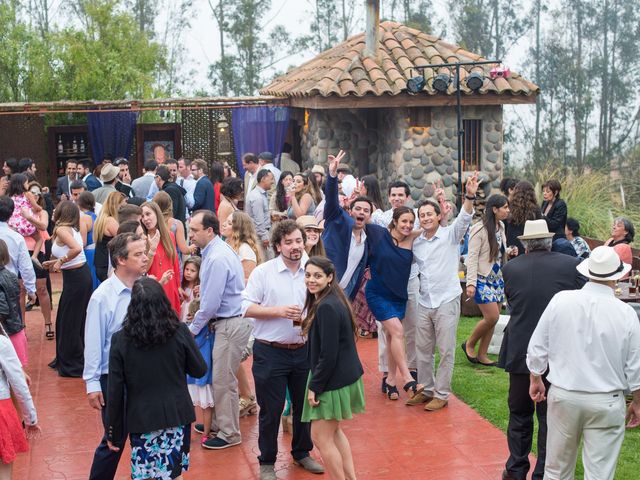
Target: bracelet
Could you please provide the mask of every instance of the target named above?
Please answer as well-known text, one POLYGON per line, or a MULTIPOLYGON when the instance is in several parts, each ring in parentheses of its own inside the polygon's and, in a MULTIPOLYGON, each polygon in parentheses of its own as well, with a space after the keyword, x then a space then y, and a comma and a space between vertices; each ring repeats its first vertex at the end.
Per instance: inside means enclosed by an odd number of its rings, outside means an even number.
POLYGON ((476 200, 476 196, 471 196, 465 195, 465 199, 473 201, 474 200, 476 200))

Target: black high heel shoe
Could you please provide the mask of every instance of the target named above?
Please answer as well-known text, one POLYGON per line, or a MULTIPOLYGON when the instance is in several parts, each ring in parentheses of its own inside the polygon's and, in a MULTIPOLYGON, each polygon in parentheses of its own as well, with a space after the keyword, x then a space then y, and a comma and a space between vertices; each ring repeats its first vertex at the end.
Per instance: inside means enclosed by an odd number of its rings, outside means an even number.
POLYGON ((52 340, 55 338, 55 334, 53 330, 52 329, 52 324, 50 323, 46 324, 45 325, 46 329, 45 336, 47 339, 48 340, 52 340))

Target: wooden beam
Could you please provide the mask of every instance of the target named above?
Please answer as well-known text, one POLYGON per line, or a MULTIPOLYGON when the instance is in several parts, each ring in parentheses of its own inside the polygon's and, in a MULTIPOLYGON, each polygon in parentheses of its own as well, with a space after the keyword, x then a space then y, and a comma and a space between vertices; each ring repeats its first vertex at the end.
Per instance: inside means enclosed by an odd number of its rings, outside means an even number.
MULTIPOLYGON (((413 96, 400 94, 393 96, 382 96, 378 97, 370 95, 362 97, 323 97, 319 96, 299 98, 290 97, 290 107, 314 109, 345 109, 378 108, 419 107, 456 106, 456 97, 437 95, 417 95, 413 96)), ((513 95, 507 94, 502 95, 490 94, 482 95, 462 95, 461 105, 465 106, 471 106, 517 104, 536 104, 536 96, 513 95)))

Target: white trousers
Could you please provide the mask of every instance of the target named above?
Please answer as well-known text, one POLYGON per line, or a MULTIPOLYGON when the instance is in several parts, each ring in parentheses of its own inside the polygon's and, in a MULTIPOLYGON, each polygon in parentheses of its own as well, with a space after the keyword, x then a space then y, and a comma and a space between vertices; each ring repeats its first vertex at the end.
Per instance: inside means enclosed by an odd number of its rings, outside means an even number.
POLYGON ((421 305, 418 306, 418 318, 416 328, 416 340, 418 381, 425 386, 425 393, 446 401, 451 393, 451 382, 454 366, 456 346, 456 334, 460 313, 460 295, 436 308, 428 308, 421 305), (435 352, 437 346, 440 356, 439 366, 435 374, 435 352))
MULTIPOLYGON (((406 309, 405 317, 402 321, 404 331, 407 365, 410 371, 417 369, 416 356, 416 342, 415 337, 418 302, 419 290, 419 276, 409 280, 408 289, 408 299, 406 309)), ((376 320, 378 336, 378 349, 379 371, 387 374, 388 368, 386 342, 386 338, 383 331, 382 323, 376 320)))
POLYGON ((583 447, 582 456, 585 480, 613 480, 618 457, 624 436, 625 412, 625 404, 623 392, 603 393, 589 393, 564 390, 556 386, 551 386, 547 400, 547 420, 548 430, 544 480, 573 480, 578 450, 581 438, 583 439, 583 447))

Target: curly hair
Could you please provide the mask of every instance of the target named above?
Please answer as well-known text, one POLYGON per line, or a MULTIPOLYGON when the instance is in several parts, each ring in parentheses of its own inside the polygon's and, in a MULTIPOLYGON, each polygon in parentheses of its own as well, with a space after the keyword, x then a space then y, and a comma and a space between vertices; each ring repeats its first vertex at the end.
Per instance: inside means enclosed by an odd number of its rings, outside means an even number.
POLYGON ((263 262, 262 254, 257 235, 255 229, 253 221, 250 216, 243 212, 239 211, 235 211, 231 214, 232 226, 232 235, 227 241, 227 242, 237 254, 238 253, 241 245, 244 243, 248 244, 251 249, 256 255, 258 265, 263 262))
POLYGON ((274 227, 272 227, 271 238, 271 245, 273 249, 275 256, 278 256, 280 253, 276 247, 281 243, 285 236, 289 235, 296 230, 301 231, 303 243, 306 244, 306 234, 303 228, 298 225, 294 220, 287 219, 276 223, 274 227))
POLYGON ((533 185, 527 181, 520 181, 514 187, 511 200, 509 205, 510 211, 510 222, 515 225, 524 225, 527 220, 535 220, 541 218, 541 212, 537 200, 533 185))
POLYGON ((126 336, 130 338, 137 348, 148 348, 166 343, 175 333, 179 327, 180 322, 163 289, 159 282, 149 277, 143 277, 134 282, 131 298, 122 328, 126 336))

